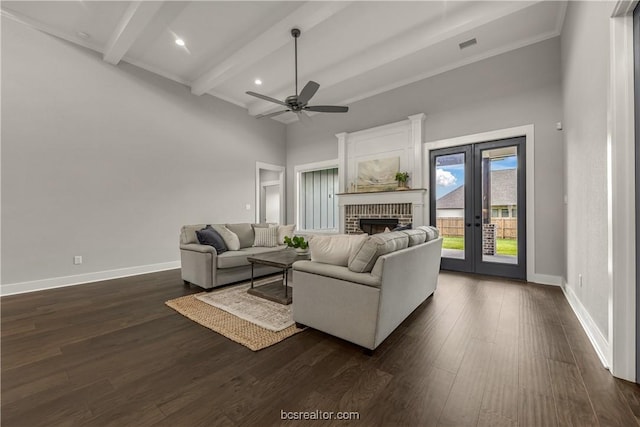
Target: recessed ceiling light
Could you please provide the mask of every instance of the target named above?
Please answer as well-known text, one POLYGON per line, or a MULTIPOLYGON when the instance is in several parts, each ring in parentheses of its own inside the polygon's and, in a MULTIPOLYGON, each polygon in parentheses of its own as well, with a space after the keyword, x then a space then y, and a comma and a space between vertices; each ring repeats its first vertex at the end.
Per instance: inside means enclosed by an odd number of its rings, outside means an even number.
POLYGON ((262 85, 262 81, 259 79, 255 79, 254 83, 257 85, 262 85))
POLYGON ((85 32, 80 31, 76 33, 78 37, 82 38, 83 39, 89 39, 90 37, 90 35, 89 34, 85 32))
POLYGON ((178 39, 175 40, 175 43, 179 46, 185 46, 185 44, 184 40, 178 38, 178 39))

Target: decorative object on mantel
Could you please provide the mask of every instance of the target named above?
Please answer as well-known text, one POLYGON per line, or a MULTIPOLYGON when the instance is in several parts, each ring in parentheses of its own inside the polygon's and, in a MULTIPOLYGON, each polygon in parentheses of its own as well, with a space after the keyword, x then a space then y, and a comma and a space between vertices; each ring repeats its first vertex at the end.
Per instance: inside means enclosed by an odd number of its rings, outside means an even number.
POLYGON ((398 183, 398 190, 408 190, 409 188, 407 184, 407 182, 409 178, 409 173, 405 171, 406 172, 397 172, 395 176, 395 178, 398 183))
POLYGON ((295 236, 292 238, 287 235, 284 239, 284 242, 288 247, 293 248, 299 253, 307 253, 309 245, 307 241, 305 241, 304 237, 300 236, 295 236))
POLYGON ((374 192, 394 190, 397 186, 395 176, 399 169, 400 165, 400 156, 395 157, 369 160, 359 162, 357 172, 357 192, 374 192))

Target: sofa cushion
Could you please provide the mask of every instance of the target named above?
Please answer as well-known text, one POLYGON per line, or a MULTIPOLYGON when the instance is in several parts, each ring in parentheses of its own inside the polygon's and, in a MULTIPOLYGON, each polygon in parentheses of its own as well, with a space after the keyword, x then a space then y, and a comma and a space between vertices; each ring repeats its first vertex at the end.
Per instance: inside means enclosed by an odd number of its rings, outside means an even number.
POLYGON ((311 260, 316 262, 342 266, 347 266, 351 253, 360 246, 367 237, 365 234, 355 235, 328 235, 324 236, 318 235, 313 236, 309 241, 311 260))
POLYGON ((359 248, 355 250, 353 254, 349 257, 348 266, 349 270, 359 273, 367 272, 371 272, 372 269, 379 256, 398 250, 407 248, 409 243, 409 238, 404 232, 399 231, 395 232, 383 233, 371 236, 363 242, 359 248))
POLYGON ((259 228, 254 228, 255 236, 254 245, 252 246, 259 247, 273 247, 278 246, 277 233, 277 227, 259 228))
POLYGON ((426 242, 437 239, 439 236, 439 229, 433 226, 419 226, 415 228, 418 229, 422 230, 426 232, 426 242))
POLYGON ((295 270, 337 279, 379 288, 381 285, 381 278, 368 273, 358 273, 351 271, 346 267, 309 261, 298 261, 294 263, 293 268, 295 270))
POLYGON ((217 254, 221 254, 227 251, 227 248, 222 237, 218 232, 209 225, 207 227, 201 230, 197 230, 196 233, 199 243, 203 245, 208 245, 214 247, 216 250, 217 254))
POLYGON ((426 239, 426 232, 421 229, 408 229, 400 231, 408 236, 409 240, 408 245, 410 247, 420 244, 424 243, 426 239))
POLYGON ((226 227, 226 226, 219 224, 213 224, 212 227, 223 239, 229 251, 236 251, 240 249, 240 242, 238 236, 226 227))
POLYGON ((245 248, 253 246, 254 242, 254 230, 251 224, 247 223, 238 223, 236 224, 226 224, 226 226, 229 230, 237 235, 240 243, 240 248, 245 248))
POLYGON ((221 269, 238 267, 251 265, 246 258, 257 254, 271 252, 285 249, 287 246, 277 246, 279 247, 271 248, 259 247, 245 248, 235 251, 229 251, 222 254, 217 257, 217 268, 221 269))
POLYGON ((199 243, 197 238, 196 231, 203 229, 205 226, 205 224, 198 224, 194 225, 186 225, 181 228, 180 243, 183 244, 188 244, 199 243))
POLYGON ((277 227, 278 231, 278 235, 277 237, 279 246, 280 245, 284 243, 284 238, 287 237, 293 237, 296 226, 295 224, 291 224, 289 225, 281 225, 277 227))

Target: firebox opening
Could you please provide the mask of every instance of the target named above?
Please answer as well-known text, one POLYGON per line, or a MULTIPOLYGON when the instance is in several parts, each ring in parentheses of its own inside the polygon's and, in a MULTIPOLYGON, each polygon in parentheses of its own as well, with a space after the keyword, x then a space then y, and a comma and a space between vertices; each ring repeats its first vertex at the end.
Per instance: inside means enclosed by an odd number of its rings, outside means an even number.
POLYGON ((386 228, 392 229, 398 226, 399 222, 398 218, 359 218, 359 226, 361 230, 365 233, 370 235, 379 233, 384 232, 386 228))

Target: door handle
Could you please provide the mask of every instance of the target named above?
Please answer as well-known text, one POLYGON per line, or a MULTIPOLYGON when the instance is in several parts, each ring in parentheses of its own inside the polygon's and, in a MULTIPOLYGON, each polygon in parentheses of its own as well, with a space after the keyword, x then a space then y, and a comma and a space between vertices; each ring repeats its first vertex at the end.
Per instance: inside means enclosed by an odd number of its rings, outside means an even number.
POLYGON ((482 225, 479 223, 475 223, 476 228, 477 227, 480 227, 482 225))
POLYGON ((469 227, 472 225, 469 223, 467 223, 466 226, 469 227))

